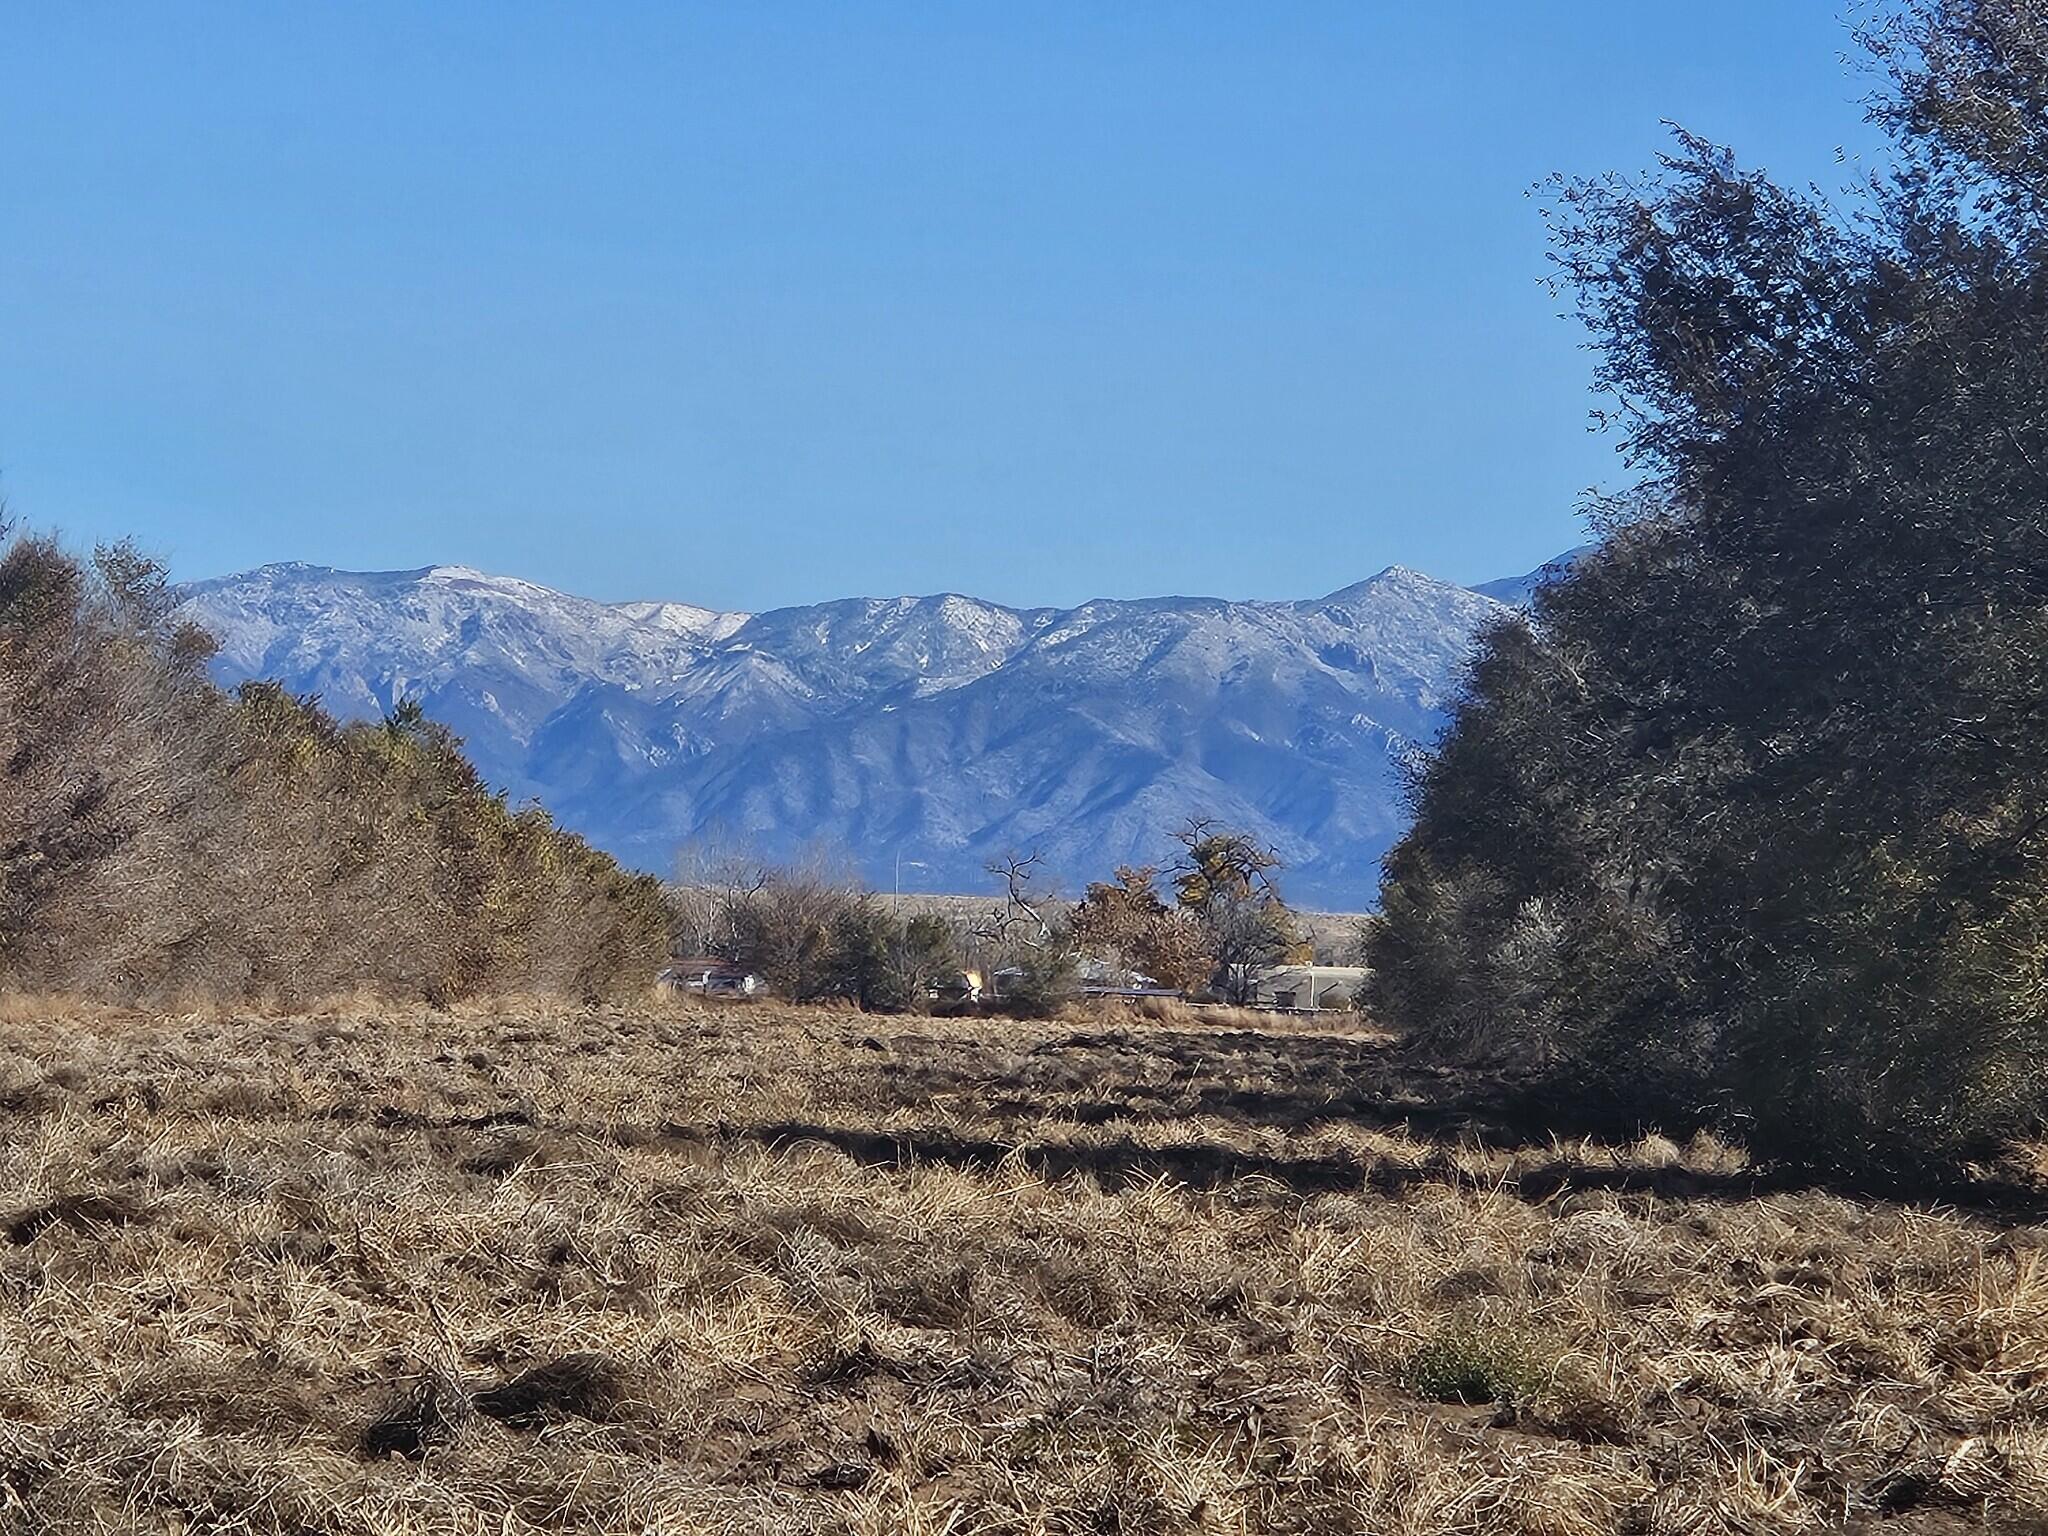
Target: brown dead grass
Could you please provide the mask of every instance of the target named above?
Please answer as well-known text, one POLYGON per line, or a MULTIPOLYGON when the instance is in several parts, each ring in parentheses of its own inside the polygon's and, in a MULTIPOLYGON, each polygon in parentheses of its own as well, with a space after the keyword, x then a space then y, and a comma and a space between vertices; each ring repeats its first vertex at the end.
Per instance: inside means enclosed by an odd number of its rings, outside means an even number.
POLYGON ((1754 1184, 1738 1150, 1710 1142, 1502 1144, 1442 1080, 1405 1080, 1361 1031, 1248 1032, 1217 1022, 883 1020, 765 1006, 568 1013, 529 1003, 434 1014, 345 999, 309 1015, 144 1017, 9 1001, 0 1019, 0 1531, 1375 1532, 1662 1533, 2040 1528, 2048 1521, 2048 1234, 2009 1199, 1964 1212, 1754 1184))

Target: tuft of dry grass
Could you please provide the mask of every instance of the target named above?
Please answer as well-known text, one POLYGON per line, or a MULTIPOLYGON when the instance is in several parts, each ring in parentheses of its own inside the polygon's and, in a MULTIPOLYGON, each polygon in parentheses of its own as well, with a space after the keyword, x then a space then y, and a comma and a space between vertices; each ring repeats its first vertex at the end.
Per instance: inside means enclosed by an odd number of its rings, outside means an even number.
POLYGON ((2048 1524, 2048 1230, 2010 1188, 1966 1211, 1765 1184, 1723 1143, 1517 1141, 1474 1111, 1458 1083, 1405 1077, 1370 1034, 1109 1015, 1053 1024, 872 1018, 764 1005, 569 1011, 519 999, 437 1013, 348 998, 290 1017, 220 1009, 163 1017, 7 1002, 0 1029, 0 1532, 776 1531, 854 1533, 1310 1532, 1715 1533, 1844 1529, 1923 1532, 2048 1524))
POLYGON ((1263 1011, 1221 1003, 1192 1003, 1177 997, 1147 997, 1133 1000, 1095 999, 1070 1003, 1061 1016, 1069 1022, 1107 1025, 1152 1024, 1212 1032, 1236 1030, 1269 1035, 1298 1034, 1340 1034, 1386 1042, 1392 1037, 1357 1013, 1344 1009, 1328 1009, 1314 1014, 1293 1014, 1263 1011))

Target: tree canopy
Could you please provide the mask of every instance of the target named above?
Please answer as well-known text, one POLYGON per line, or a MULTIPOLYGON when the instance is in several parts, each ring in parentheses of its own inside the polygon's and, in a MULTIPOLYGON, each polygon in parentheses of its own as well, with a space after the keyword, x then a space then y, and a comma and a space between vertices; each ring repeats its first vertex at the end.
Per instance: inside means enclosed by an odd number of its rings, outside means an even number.
POLYGON ((489 991, 547 991, 581 998, 643 994, 667 950, 668 910, 658 881, 627 872, 531 806, 514 808, 482 783, 453 736, 405 700, 381 723, 340 724, 311 700, 259 682, 226 696, 205 677, 211 638, 176 621, 163 567, 124 543, 102 547, 85 563, 49 540, 0 528, 0 986, 20 990, 66 988, 121 997, 263 996, 295 999, 362 986, 442 1000, 489 991))
POLYGON ((2048 234, 2048 10, 2036 0, 1924 0, 1865 37, 1888 82, 1871 109, 1895 148, 1885 172, 1837 199, 1780 185, 1687 133, 1650 178, 1557 182, 1552 206, 1561 283, 1591 331, 1633 486, 1595 506, 1603 543, 1484 640, 1454 724, 1414 777, 1415 827, 1390 855, 1372 947, 1375 1007, 1432 1051, 1521 1063, 1552 1096, 1606 1116, 1730 1126, 1769 1157, 1862 1170, 1917 1168, 1971 1154, 2037 1122, 2048 1096, 2048 234))

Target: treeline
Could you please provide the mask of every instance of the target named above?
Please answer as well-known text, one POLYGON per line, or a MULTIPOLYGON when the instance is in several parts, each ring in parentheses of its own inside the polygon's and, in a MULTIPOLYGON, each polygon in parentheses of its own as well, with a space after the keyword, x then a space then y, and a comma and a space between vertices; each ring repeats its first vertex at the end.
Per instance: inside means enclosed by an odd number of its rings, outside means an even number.
POLYGON ((1313 950, 1277 888, 1278 855, 1246 833, 1197 818, 1175 834, 1184 852, 1172 868, 1120 868, 1070 903, 1049 887, 1036 855, 1007 858, 989 866, 999 894, 986 908, 948 912, 876 894, 847 866, 821 854, 781 865, 734 852, 688 853, 675 893, 680 950, 747 966, 783 998, 803 1002, 845 1001, 868 1011, 920 1011, 947 999, 947 988, 969 972, 983 978, 986 1000, 1015 1015, 1048 1016, 1077 993, 1086 973, 1115 984, 1142 978, 1178 992, 1244 1002, 1263 971, 1282 962, 1311 960, 1313 950))
POLYGON ((1482 645, 1462 710, 1414 785, 1415 828, 1390 856, 1372 949, 1374 1009, 1441 1057, 1519 1065, 1556 1106, 1612 1120, 1722 1126, 1784 1162, 1889 1175, 1953 1166, 2041 1128, 2048 1108, 2048 12, 2030 0, 1927 0, 1866 38, 1890 79, 1871 116, 1890 133, 1895 159, 1844 204, 1781 186, 1687 135, 1653 180, 1560 184, 1555 210, 1562 273, 1594 335, 1639 487, 1600 507, 1604 544, 1482 645))
POLYGON ((667 951, 668 915, 659 882, 627 873, 534 808, 514 809, 481 783, 453 736, 404 704, 382 723, 340 725, 314 702, 260 682, 226 695, 206 678, 212 639, 176 621, 163 567, 119 543, 81 561, 47 538, 0 530, 0 987, 73 990, 130 998, 267 996, 287 1000, 363 986, 440 1001, 485 991, 535 990, 587 998, 646 989, 667 951))

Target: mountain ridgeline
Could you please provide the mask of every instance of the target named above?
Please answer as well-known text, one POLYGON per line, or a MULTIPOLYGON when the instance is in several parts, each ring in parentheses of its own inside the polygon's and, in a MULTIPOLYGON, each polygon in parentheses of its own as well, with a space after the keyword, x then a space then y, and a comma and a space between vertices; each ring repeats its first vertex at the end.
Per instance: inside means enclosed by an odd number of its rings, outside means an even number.
POLYGON ((1162 860, 1178 823, 1200 813, 1252 830, 1283 854, 1294 899, 1340 909, 1370 904, 1382 854, 1405 824, 1397 765, 1438 732, 1477 635, 1542 573, 1470 590, 1398 566, 1318 599, 1285 603, 1172 597, 1021 610, 957 595, 840 601, 745 615, 661 602, 605 604, 457 566, 366 575, 290 563, 184 587, 181 614, 219 638, 214 674, 224 684, 271 677, 348 717, 376 717, 409 698, 460 735, 485 778, 518 800, 537 796, 565 824, 634 866, 666 873, 680 845, 718 839, 779 857, 818 843, 854 856, 874 882, 935 891, 980 889, 990 857, 1035 848, 1070 888, 1116 864, 1162 860))

